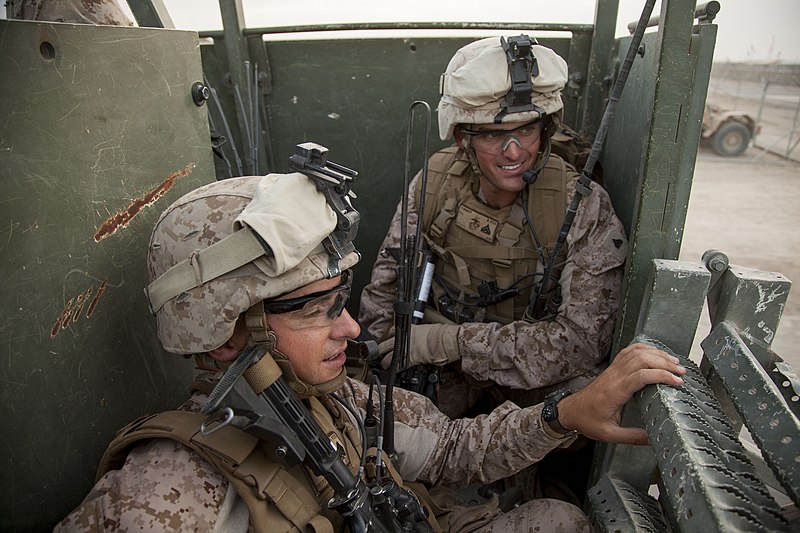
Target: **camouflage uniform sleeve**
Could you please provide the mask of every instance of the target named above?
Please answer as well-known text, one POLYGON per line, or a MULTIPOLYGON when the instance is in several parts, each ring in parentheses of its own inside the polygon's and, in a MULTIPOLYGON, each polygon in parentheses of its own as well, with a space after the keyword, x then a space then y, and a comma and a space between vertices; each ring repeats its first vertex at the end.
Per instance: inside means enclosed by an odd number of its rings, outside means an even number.
MULTIPOLYGON (((541 425, 541 404, 523 409, 507 401, 487 415, 471 419, 467 418, 452 420, 438 410, 426 397, 397 387, 394 391, 396 449, 398 460, 395 465, 405 481, 420 481, 432 484, 459 485, 477 481, 485 484, 511 475, 540 460, 553 449, 570 445, 577 438, 573 436, 554 438, 541 425)), ((367 400, 368 386, 349 379, 343 389, 345 396, 351 396, 362 413, 367 400)))
MULTIPOLYGON (((462 371, 480 380, 489 380, 512 388, 531 389, 552 385, 590 372, 601 364, 611 344, 620 295, 620 288, 627 251, 627 242, 623 226, 615 214, 607 192, 596 185, 593 192, 583 199, 567 239, 568 251, 567 261, 560 278, 563 300, 558 316, 554 320, 534 323, 516 321, 505 325, 498 323, 470 323, 461 326, 458 337, 462 371)), ((574 191, 574 181, 568 190, 570 199, 574 191)))
POLYGON ((111 471, 101 478, 80 505, 54 528, 54 532, 83 531, 128 531, 139 530, 162 531, 246 531, 248 523, 247 509, 223 476, 215 472, 211 465, 180 443, 163 439, 156 439, 133 449, 120 470, 111 471))
MULTIPOLYGON (((396 298, 397 270, 397 261, 385 249, 390 248, 399 248, 401 229, 401 204, 398 204, 387 234, 380 248, 379 253, 372 270, 370 283, 365 286, 361 294, 358 321, 365 328, 376 338, 381 341, 394 324, 393 304, 396 298)), ((419 174, 411 182, 409 189, 408 232, 416 232, 417 216, 416 203, 413 195, 419 174)))

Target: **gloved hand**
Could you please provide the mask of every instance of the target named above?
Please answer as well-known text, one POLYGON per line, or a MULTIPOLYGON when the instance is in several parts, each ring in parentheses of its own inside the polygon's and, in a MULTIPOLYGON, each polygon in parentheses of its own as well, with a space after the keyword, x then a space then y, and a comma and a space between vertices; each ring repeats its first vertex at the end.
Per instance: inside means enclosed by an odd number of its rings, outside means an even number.
MULTIPOLYGON (((459 326, 448 324, 420 324, 411 326, 411 333, 408 357, 408 367, 418 365, 429 364, 440 366, 459 360, 461 356, 458 349, 457 338, 459 326)), ((391 363, 395 340, 393 336, 379 344, 379 355, 382 356, 381 367, 387 370, 391 363)), ((398 371, 406 369, 398 367, 398 371)))

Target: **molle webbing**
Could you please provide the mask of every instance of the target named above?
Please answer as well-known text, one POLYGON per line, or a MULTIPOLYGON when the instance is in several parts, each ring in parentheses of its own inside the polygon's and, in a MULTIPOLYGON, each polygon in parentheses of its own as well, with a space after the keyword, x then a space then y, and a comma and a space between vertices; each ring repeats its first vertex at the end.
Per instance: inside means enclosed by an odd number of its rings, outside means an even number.
MULTIPOLYGON (((430 158, 429 162, 426 192, 426 211, 423 215, 423 228, 436 241, 444 240, 434 233, 445 234, 461 200, 467 191, 477 192, 478 178, 472 170, 471 164, 466 154, 455 145, 439 151, 430 158), (438 232, 431 226, 439 226, 438 232), (442 216, 443 210, 449 214, 442 216)), ((558 237, 568 203, 566 182, 577 177, 576 173, 568 167, 560 157, 552 155, 532 187, 529 195, 528 210, 542 244, 546 248, 552 248, 558 237)), ((415 192, 417 206, 419 203, 419 180, 415 192)))
MULTIPOLYGON (((523 209, 518 203, 502 209, 492 209, 477 199, 479 180, 465 151, 452 146, 433 155, 429 162, 425 212, 421 218, 425 235, 432 249, 442 261, 437 263, 436 273, 444 280, 477 294, 478 283, 495 281, 501 289, 508 288, 521 277, 542 269, 533 239, 526 237, 529 233, 523 209), (489 238, 485 235, 469 235, 463 224, 454 233, 452 228, 465 218, 463 211, 498 225, 489 238)), ((547 260, 557 240, 568 204, 567 182, 577 176, 559 157, 552 154, 535 183, 529 187, 527 210, 547 260)), ((522 294, 487 308, 486 319, 507 322, 521 318, 527 305, 528 295, 522 294)), ((415 196, 418 205, 420 192, 418 180, 415 196)))
MULTIPOLYGON (((423 213, 423 228, 426 233, 430 232, 436 239, 445 230, 454 216, 457 200, 457 191, 461 189, 466 181, 465 176, 471 167, 471 163, 463 152, 456 146, 451 146, 434 154, 429 161, 426 189, 425 213, 423 213), (445 184, 454 183, 455 187, 448 187, 448 193, 445 198, 440 194, 445 184), (453 180, 447 180, 450 176, 453 180)), ((419 205, 421 181, 418 181, 415 193, 416 205, 419 205)))
POLYGON ((259 439, 231 426, 224 427, 209 435, 202 435, 199 428, 205 417, 200 413, 185 411, 168 411, 160 414, 140 418, 119 431, 102 458, 98 471, 98 479, 108 471, 118 469, 122 466, 128 453, 137 441, 160 438, 177 441, 193 450, 225 476, 248 507, 251 529, 255 531, 311 531, 319 533, 333 533, 334 529, 328 517, 322 515, 322 508, 308 486, 296 478, 298 472, 291 472, 284 466, 270 460, 259 444, 259 439), (266 503, 273 504, 278 513, 266 503))

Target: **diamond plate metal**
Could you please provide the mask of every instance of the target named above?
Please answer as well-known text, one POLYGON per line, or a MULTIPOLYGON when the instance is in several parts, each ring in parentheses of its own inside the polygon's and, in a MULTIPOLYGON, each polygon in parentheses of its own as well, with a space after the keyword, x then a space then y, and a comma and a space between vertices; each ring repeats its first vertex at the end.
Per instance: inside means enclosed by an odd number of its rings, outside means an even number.
POLYGON ((765 460, 793 502, 797 505, 800 498, 800 423, 784 400, 781 392, 729 322, 723 320, 701 344, 706 357, 711 363, 753 439, 759 447, 765 460))
MULTIPOLYGON (((755 469, 732 427, 696 365, 683 356, 680 363, 687 368, 683 386, 677 388, 663 385, 648 386, 639 394, 639 406, 661 474, 664 491, 662 498, 671 509, 670 518, 675 521, 673 528, 680 531, 727 532, 743 531, 752 532, 789 531, 789 525, 777 504, 762 481, 755 473, 755 469)), ((638 339, 644 342, 651 342, 670 353, 669 348, 649 339, 638 339)))
POLYGON ((593 487, 589 489, 588 495, 591 506, 591 518, 600 531, 612 533, 659 533, 667 531, 667 525, 657 501, 652 497, 634 488, 626 482, 607 475, 599 480, 593 487))

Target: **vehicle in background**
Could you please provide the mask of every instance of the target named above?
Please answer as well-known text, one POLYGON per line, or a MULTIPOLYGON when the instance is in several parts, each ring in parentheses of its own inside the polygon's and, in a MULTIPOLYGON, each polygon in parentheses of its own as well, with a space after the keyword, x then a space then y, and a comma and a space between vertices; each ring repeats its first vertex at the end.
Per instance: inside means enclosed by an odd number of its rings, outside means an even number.
POLYGON ((701 135, 703 142, 711 147, 718 155, 726 157, 741 155, 748 147, 753 139, 759 132, 760 128, 749 114, 743 112, 728 110, 714 103, 706 102, 705 110, 703 118, 701 135))
MULTIPOLYGON (((563 120, 591 139, 601 124, 613 72, 631 48, 632 36, 615 38, 619 0, 596 0, 593 24, 516 22, 335 23, 264 28, 244 27, 243 0, 219 0, 223 31, 175 30, 162 0, 127 0, 139 27, 0 19, 0 72, 14 73, 0 78, 0 174, 4 220, 0 294, 0 422, 4 430, 0 442, 0 531, 47 531, 77 505, 94 484, 97 465, 115 431, 132 420, 179 406, 195 378, 189 363, 162 350, 142 287, 149 285, 145 261, 151 230, 162 210, 185 193, 217 179, 285 171, 298 142, 312 140, 331 149, 331 159, 358 171, 357 206, 363 220, 356 243, 364 258, 354 269, 352 307, 367 279, 402 191, 404 170, 422 168, 424 154, 407 155, 407 131, 428 132, 423 120, 411 122, 410 103, 439 101, 438 78, 455 51, 485 32, 534 35, 568 61, 570 83, 563 93, 563 120)), ((700 264, 678 261, 694 171, 716 35, 717 1, 667 0, 656 17, 641 17, 655 30, 645 32, 600 154, 603 182, 630 240, 612 353, 637 338, 681 355, 689 354, 706 298, 712 321, 700 369, 695 364, 680 391, 664 386, 649 387, 622 413, 623 424, 643 423, 652 446, 598 446, 585 493, 587 510, 600 531, 787 531, 800 515, 800 473, 796 443, 800 440, 800 385, 795 373, 770 347, 792 283, 779 274, 730 265, 724 253, 712 248, 700 264), (745 423, 759 449, 744 449, 736 436, 745 423)), ((435 131, 426 134, 434 151, 445 146, 435 131)), ((744 124, 720 121, 710 134, 744 124)))

